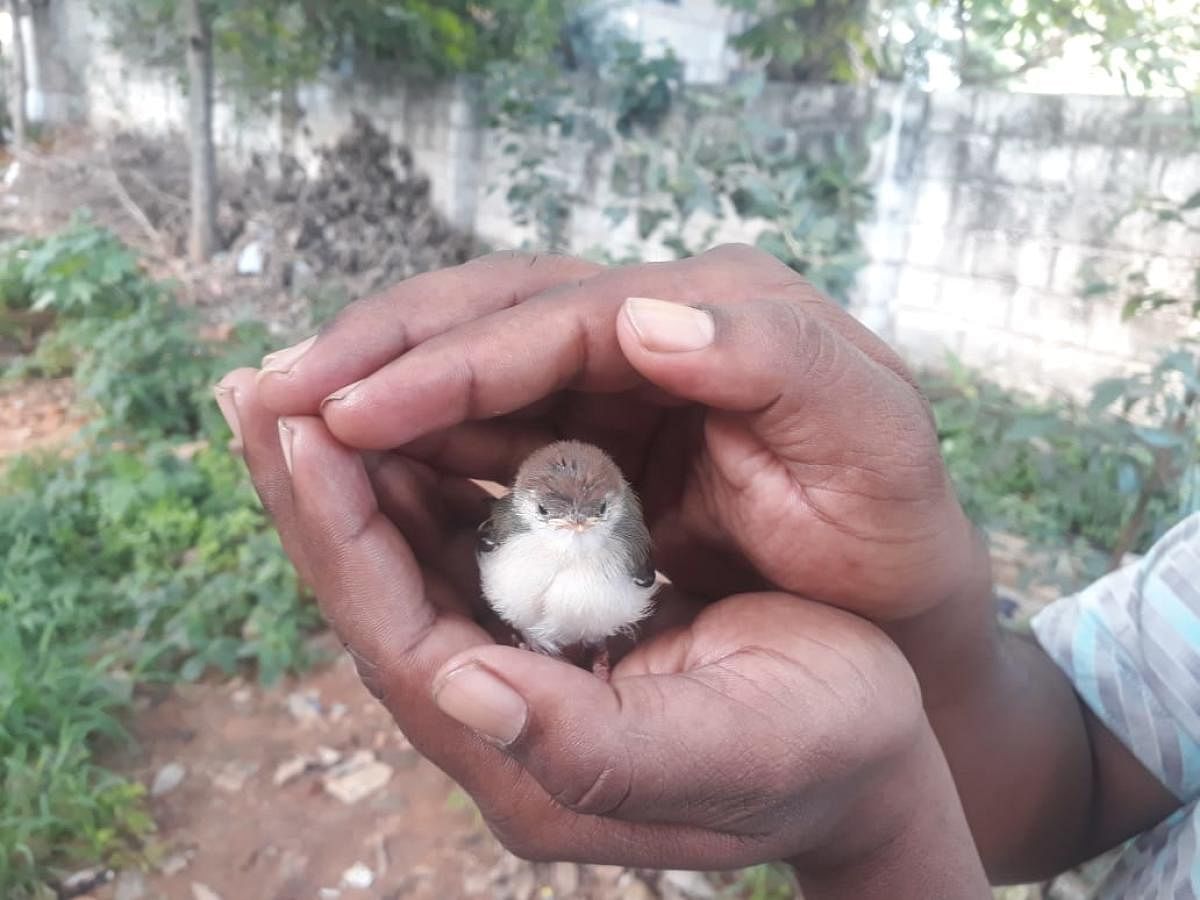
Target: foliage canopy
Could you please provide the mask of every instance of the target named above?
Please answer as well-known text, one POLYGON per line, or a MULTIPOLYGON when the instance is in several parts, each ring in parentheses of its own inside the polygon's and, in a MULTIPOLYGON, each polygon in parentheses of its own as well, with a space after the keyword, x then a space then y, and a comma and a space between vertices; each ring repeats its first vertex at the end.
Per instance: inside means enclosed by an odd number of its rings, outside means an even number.
POLYGON ((726 5, 748 15, 750 22, 735 43, 752 57, 766 61, 772 75, 785 80, 852 82, 872 77, 929 79, 931 54, 940 57, 962 84, 987 84, 1004 82, 1061 57, 1069 42, 1087 50, 1095 64, 1119 76, 1130 90, 1176 86, 1194 90, 1200 58, 1200 23, 1186 1, 1172 5, 1131 0, 908 0, 898 3, 882 3, 877 0, 773 0, 722 0, 726 5))
MULTIPOLYGON (((229 0, 204 0, 203 6, 213 25, 216 72, 222 85, 242 97, 261 101, 314 77, 324 70, 348 71, 385 63, 412 77, 439 77, 481 70, 494 61, 533 58, 549 53, 556 45, 573 0, 371 0, 334 0, 318 3, 307 0, 270 0, 244 4, 229 0)), ((112 26, 113 40, 123 52, 147 65, 176 65, 182 58, 181 0, 93 0, 112 26)))

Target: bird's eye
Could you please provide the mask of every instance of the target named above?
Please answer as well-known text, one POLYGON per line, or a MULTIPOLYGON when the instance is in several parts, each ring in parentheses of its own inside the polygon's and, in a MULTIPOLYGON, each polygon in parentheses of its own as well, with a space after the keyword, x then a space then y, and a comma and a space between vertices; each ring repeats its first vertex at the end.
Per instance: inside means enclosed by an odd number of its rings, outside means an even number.
POLYGON ((599 508, 599 514, 602 516, 606 514, 608 510, 608 505, 607 501, 601 501, 599 508))
POLYGON ((536 508, 539 515, 544 517, 548 515, 548 511, 544 504, 538 504, 536 508))

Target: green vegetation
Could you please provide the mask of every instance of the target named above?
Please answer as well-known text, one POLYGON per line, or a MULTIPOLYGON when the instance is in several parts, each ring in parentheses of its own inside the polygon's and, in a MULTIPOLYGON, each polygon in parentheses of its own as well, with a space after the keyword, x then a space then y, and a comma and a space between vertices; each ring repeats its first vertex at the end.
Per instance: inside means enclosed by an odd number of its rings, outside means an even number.
MULTIPOLYGON (((1103 379, 1093 386, 1091 402, 1085 405, 1063 400, 1037 402, 987 383, 952 360, 946 373, 926 376, 926 390, 933 402, 944 454, 969 514, 985 525, 1003 528, 1048 546, 1076 540, 1102 551, 1110 568, 1119 565, 1128 552, 1143 552, 1176 521, 1200 509, 1200 342, 1184 324, 1200 316, 1200 268, 1193 273, 1190 289, 1180 293, 1151 288, 1145 269, 1134 267, 1114 275, 1110 281, 1091 281, 1081 288, 1086 297, 1103 297, 1120 304, 1126 321, 1147 316, 1175 316, 1178 336, 1162 349, 1153 365, 1128 375, 1103 379)), ((1183 199, 1155 197, 1145 201, 1159 227, 1179 227, 1200 238, 1200 193, 1183 199)))
POLYGON ((743 900, 792 900, 797 894, 796 880, 791 870, 786 864, 772 863, 755 866, 742 871, 726 896, 731 894, 743 900))
MULTIPOLYGON (((223 85, 243 100, 273 103, 276 92, 292 90, 326 71, 384 64, 416 77, 441 77, 480 70, 493 61, 534 58, 548 54, 555 47, 572 3, 568 0, 412 0, 403 3, 351 0, 317 3, 277 0, 250 4, 216 0, 202 0, 201 13, 212 23, 214 67, 223 85)), ((112 39, 123 53, 147 65, 177 67, 183 60, 186 34, 182 23, 182 0, 96 0, 96 5, 112 25, 112 39)))
POLYGON ((138 684, 201 677, 210 667, 229 673, 245 665, 267 682, 306 663, 303 635, 316 623, 238 460, 223 447, 229 435, 211 400, 210 385, 226 369, 261 357, 265 334, 240 328, 229 345, 213 346, 199 340, 195 323, 173 300, 169 289, 142 274, 134 257, 110 234, 83 221, 46 240, 22 240, 0 249, 0 306, 7 311, 40 311, 52 315, 53 326, 13 368, 16 373, 75 372, 93 423, 64 452, 12 460, 0 479, 0 896, 20 897, 74 863, 130 863, 152 828, 139 787, 101 768, 96 756, 124 736, 119 723, 138 684))
POLYGON ((531 228, 537 248, 568 249, 573 210, 598 183, 609 201, 605 213, 615 229, 630 220, 634 226, 624 248, 618 240, 590 254, 609 263, 644 258, 646 245, 658 245, 679 259, 710 247, 722 222, 735 218, 757 234, 757 245, 781 259, 840 302, 846 301, 857 273, 865 263, 858 227, 870 216, 874 201, 866 179, 868 134, 802 142, 756 113, 766 84, 762 77, 750 76, 724 87, 691 87, 683 84, 681 63, 671 55, 647 56, 640 45, 612 36, 589 39, 589 52, 576 51, 571 57, 589 60, 572 78, 554 77, 546 65, 495 66, 490 73, 488 96, 493 125, 501 131, 508 160, 506 199, 514 222, 531 228))
MULTIPOLYGON (((1012 532, 1043 546, 1063 546, 1079 539, 1107 553, 1117 547, 1138 500, 1137 468, 1148 461, 1133 426, 1063 398, 1039 400, 997 387, 951 358, 947 372, 923 373, 922 385, 933 406, 943 454, 968 516, 983 525, 1012 532)), ((1160 484, 1147 497, 1152 515, 1146 517, 1128 550, 1144 550, 1159 533, 1150 523, 1166 524, 1174 520, 1175 502, 1168 489, 1160 484)))
POLYGON ((752 58, 765 62, 772 77, 788 81, 863 82, 872 78, 925 80, 929 77, 931 54, 941 57, 962 84, 1001 84, 1061 58, 1069 43, 1088 52, 1095 64, 1120 77, 1129 91, 1178 87, 1195 91, 1194 62, 1200 52, 1200 30, 1187 3, 1158 4, 1124 0, 1035 0, 1016 4, 1002 0, 910 0, 883 5, 862 0, 781 0, 767 5, 757 0, 721 0, 749 17, 749 24, 736 40, 736 46, 752 58))

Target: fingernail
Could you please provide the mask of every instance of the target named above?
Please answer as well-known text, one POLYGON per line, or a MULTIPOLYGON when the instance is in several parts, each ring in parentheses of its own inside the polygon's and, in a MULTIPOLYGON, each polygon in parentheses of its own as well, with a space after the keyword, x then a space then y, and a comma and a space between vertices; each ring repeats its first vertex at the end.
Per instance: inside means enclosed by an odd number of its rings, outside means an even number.
POLYGON ((489 671, 475 664, 469 664, 450 673, 435 694, 435 702, 445 714, 484 736, 503 745, 511 744, 523 731, 528 713, 524 699, 505 683, 489 671))
POLYGON ((261 374, 283 374, 292 370, 296 364, 312 346, 317 339, 315 335, 288 348, 265 355, 261 363, 261 374))
POLYGON ((292 448, 294 436, 294 432, 285 419, 281 418, 277 424, 281 450, 287 470, 290 476, 293 470, 292 455, 292 448))
POLYGON ((322 408, 326 404, 343 400, 358 388, 366 379, 362 379, 345 386, 327 396, 321 403, 322 408))
POLYGON ((653 352, 679 352, 701 350, 711 345, 715 336, 715 326, 712 316, 707 312, 684 304, 648 298, 628 298, 624 306, 625 315, 645 348, 653 352))
POLYGON ((212 388, 217 405, 233 436, 233 442, 240 446, 241 442, 241 428, 237 410, 235 394, 232 388, 218 384, 212 388))

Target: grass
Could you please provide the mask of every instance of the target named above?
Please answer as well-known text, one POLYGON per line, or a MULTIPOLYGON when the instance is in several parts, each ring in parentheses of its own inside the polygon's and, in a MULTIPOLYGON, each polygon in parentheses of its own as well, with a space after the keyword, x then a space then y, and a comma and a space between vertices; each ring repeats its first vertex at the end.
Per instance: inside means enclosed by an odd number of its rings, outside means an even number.
POLYGON ((65 452, 17 458, 0 475, 0 897, 30 897, 78 865, 136 865, 153 828, 141 786, 103 768, 96 760, 109 745, 128 739, 122 725, 139 684, 199 678, 210 670, 254 669, 265 682, 307 664, 304 636, 317 622, 238 461, 223 448, 229 434, 211 402, 210 385, 221 372, 262 355, 262 329, 240 328, 228 345, 205 345, 189 315, 175 304, 169 287, 145 278, 132 255, 108 233, 82 222, 46 240, 17 242, 0 250, 0 310, 49 312, 54 324, 9 371, 18 376, 75 374, 93 423, 65 452))
MULTIPOLYGON (((985 527, 1013 532, 1048 550, 1082 546, 1107 552, 1116 546, 1137 501, 1137 494, 1124 486, 1125 475, 1134 463, 1144 464, 1145 449, 1130 426, 1063 398, 1039 400, 1017 391, 1006 390, 953 363, 945 372, 923 372, 919 379, 933 406, 942 453, 964 507, 972 520, 985 527)), ((1139 533, 1132 549, 1144 552, 1165 526, 1177 518, 1178 499, 1165 487, 1150 493, 1146 526, 1139 533)))

